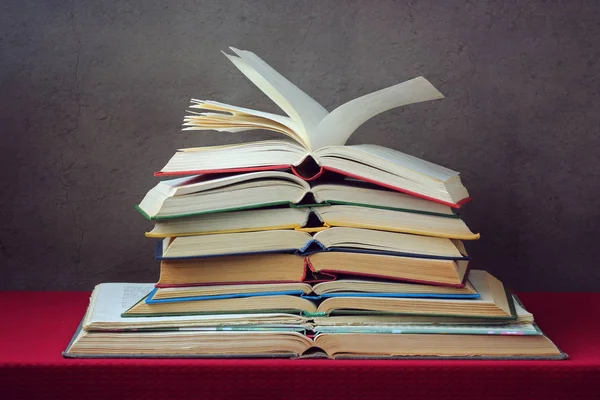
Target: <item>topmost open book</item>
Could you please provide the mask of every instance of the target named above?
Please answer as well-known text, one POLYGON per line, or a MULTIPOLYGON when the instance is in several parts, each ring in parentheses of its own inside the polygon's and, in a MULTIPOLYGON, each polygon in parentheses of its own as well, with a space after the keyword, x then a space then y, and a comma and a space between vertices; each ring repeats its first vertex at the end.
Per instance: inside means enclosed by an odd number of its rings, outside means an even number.
POLYGON ((193 100, 190 108, 200 111, 190 111, 184 121, 185 130, 209 130, 236 132, 257 129, 264 129, 284 134, 289 140, 274 140, 233 145, 180 149, 157 175, 181 175, 280 169, 291 168, 294 173, 305 180, 315 179, 327 170, 374 183, 395 190, 415 195, 455 207, 459 206, 469 200, 468 192, 461 182, 457 172, 386 147, 374 145, 345 145, 348 139, 359 126, 372 117, 392 108, 425 101, 443 98, 442 94, 422 76, 360 97, 338 107, 330 113, 313 99, 285 78, 252 52, 231 48, 235 55, 226 55, 242 73, 279 106, 288 116, 283 116, 211 101, 193 100))

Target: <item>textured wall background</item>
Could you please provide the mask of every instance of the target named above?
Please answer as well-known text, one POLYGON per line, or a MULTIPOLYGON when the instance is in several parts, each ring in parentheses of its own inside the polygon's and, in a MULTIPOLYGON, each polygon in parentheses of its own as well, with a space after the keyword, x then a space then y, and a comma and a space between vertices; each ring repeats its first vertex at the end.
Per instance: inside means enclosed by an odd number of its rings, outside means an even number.
POLYGON ((1 200, 1 289, 54 290, 88 290, 102 281, 152 281, 158 278, 158 265, 153 259, 153 242, 142 235, 151 225, 132 208, 157 181, 151 173, 164 165, 176 148, 273 137, 259 132, 248 134, 180 133, 180 124, 190 97, 206 98, 278 112, 275 106, 254 87, 219 52, 230 45, 255 52, 329 109, 361 95, 423 74, 446 95, 446 99, 387 112, 359 128, 351 142, 387 145, 460 171, 474 201, 463 209, 466 221, 483 239, 469 246, 477 267, 488 269, 518 290, 600 290, 600 167, 599 108, 600 2, 590 1, 336 1, 76 1, 4 0, 0 6, 0 42, 1 200))

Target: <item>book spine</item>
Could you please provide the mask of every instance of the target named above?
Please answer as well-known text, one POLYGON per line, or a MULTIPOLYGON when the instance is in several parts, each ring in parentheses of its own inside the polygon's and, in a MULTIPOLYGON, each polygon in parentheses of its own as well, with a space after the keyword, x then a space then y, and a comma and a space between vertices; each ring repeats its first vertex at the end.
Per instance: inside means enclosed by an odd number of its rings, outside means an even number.
POLYGON ((325 169, 322 167, 320 167, 319 171, 315 174, 313 176, 307 177, 303 175, 297 170, 296 166, 291 165, 291 169, 292 173, 298 177, 308 182, 316 180, 322 176, 325 172, 325 169))

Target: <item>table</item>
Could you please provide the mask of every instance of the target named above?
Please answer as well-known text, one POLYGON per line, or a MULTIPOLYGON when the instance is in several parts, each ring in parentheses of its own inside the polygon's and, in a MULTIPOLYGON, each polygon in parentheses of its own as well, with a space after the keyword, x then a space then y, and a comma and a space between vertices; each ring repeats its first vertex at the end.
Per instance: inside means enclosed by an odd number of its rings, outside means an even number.
POLYGON ((557 345, 571 356, 568 361, 496 361, 356 360, 208 360, 204 359, 160 360, 99 360, 63 359, 61 355, 78 325, 87 307, 89 293, 73 292, 0 292, 0 399, 20 398, 95 399, 111 400, 116 398, 169 399, 203 398, 210 399, 312 399, 327 397, 334 399, 515 399, 520 398, 543 399, 600 399, 600 293, 523 293, 519 295, 540 326, 557 345))

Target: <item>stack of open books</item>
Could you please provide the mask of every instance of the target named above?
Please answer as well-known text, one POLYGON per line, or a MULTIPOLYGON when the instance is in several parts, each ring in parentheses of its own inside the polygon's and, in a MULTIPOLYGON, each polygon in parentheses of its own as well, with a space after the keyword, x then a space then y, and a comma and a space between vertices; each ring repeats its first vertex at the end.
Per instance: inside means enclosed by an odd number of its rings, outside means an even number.
POLYGON ((426 80, 420 77, 356 99, 329 112, 251 52, 232 49, 234 54, 226 57, 289 116, 284 116, 203 100, 193 100, 184 129, 234 132, 263 128, 286 135, 288 139, 179 150, 157 175, 171 177, 152 188, 136 208, 156 225, 145 236, 157 239, 156 257, 160 262, 160 278, 157 284, 109 283, 96 286, 86 316, 65 355, 86 357, 201 356, 216 357, 419 357, 561 358, 565 357, 536 326, 531 315, 497 278, 482 270, 470 270, 470 259, 462 242, 478 239, 459 216, 458 209, 470 199, 457 172, 383 146, 344 144, 359 125, 375 115, 391 108, 444 97, 426 80))

